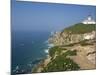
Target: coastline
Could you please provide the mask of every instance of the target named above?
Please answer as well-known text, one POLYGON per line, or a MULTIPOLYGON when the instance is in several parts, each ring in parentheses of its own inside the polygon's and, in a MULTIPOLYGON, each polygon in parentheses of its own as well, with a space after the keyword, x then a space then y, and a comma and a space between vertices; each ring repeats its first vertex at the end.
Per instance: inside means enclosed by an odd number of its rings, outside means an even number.
POLYGON ((89 24, 87 29, 87 26, 83 24, 79 23, 77 24, 76 24, 72 27, 68 29, 68 28, 63 30, 62 32, 56 32, 48 37, 48 42, 47 40, 48 47, 45 51, 46 54, 47 52, 47 55, 45 59, 44 58, 43 62, 39 63, 37 67, 35 68, 38 68, 34 71, 32 71, 38 73, 45 72, 60 71, 64 70, 63 71, 81 70, 90 69, 94 69, 95 67, 95 52, 96 54, 95 47, 95 37, 96 39, 95 34, 96 34, 95 29, 95 24, 91 25, 90 26, 89 24), (82 28, 83 26, 85 30, 82 30, 82 28), (77 28, 78 25, 78 30, 77 28), (88 29, 89 28, 90 28, 90 30, 88 29))
MULTIPOLYGON (((72 64, 70 64, 76 68, 74 70, 77 70, 77 68, 80 70, 91 69, 95 69, 95 64, 92 63, 91 61, 92 61, 96 62, 95 61, 95 55, 94 56, 95 52, 95 33, 91 32, 91 33, 84 33, 84 35, 87 34, 85 35, 89 36, 93 35, 94 37, 92 39, 90 38, 87 40, 88 39, 80 41, 78 38, 77 40, 79 40, 79 42, 70 44, 69 42, 69 45, 61 46, 63 50, 61 51, 63 52, 59 52, 63 54, 65 53, 69 54, 65 56, 67 57, 64 58, 70 58, 66 61, 72 60, 70 61, 74 63, 72 64), (75 50, 76 54, 74 56, 73 53, 75 50), (87 56, 88 53, 89 55, 90 53, 91 57, 87 56), (90 61, 88 58, 93 59, 94 59, 94 60, 92 60, 90 61), (93 57, 91 56, 94 55, 93 57), (92 43, 94 44, 91 44, 92 43)), ((34 72, 39 73, 43 72, 43 71, 46 67, 47 65, 48 67, 48 63, 51 63, 51 58, 52 58, 49 52, 50 48, 54 47, 55 46, 57 45, 52 43, 54 42, 50 41, 50 39, 53 39, 53 35, 52 37, 49 37, 48 40, 48 50, 47 48, 45 52, 48 54, 45 59, 42 60, 42 62, 40 62, 37 66, 35 71, 31 71, 34 73, 34 72)), ((70 70, 73 70, 73 69, 70 68, 70 70)), ((73 35, 74 34, 70 35, 73 36, 73 35)), ((80 33, 79 35, 81 35, 80 33)), ((68 64, 67 65, 68 67, 68 64)))
POLYGON ((53 44, 49 44, 48 42, 48 47, 49 48, 45 49, 45 53, 49 54, 47 53, 49 53, 49 49, 55 45, 53 44))
MULTIPOLYGON (((45 58, 43 58, 38 64, 37 63, 33 69, 32 67, 32 73, 39 73, 44 69, 42 68, 46 67, 46 65, 50 62, 51 58, 49 54, 49 52, 50 48, 54 47, 54 44, 52 43, 50 43, 49 39, 53 37, 49 37, 47 41, 46 42, 46 43, 48 47, 48 48, 44 50, 46 54, 47 54, 45 58)), ((53 36, 53 35, 52 34, 52 36, 53 36)))
MULTIPOLYGON (((21 31, 19 35, 19 31, 17 32, 16 32, 16 36, 17 36, 19 37, 13 39, 17 42, 15 44, 15 42, 12 44, 18 47, 14 48, 13 49, 14 53, 12 54, 16 56, 12 58, 14 58, 14 63, 13 61, 11 62, 15 64, 13 64, 11 70, 12 74, 21 74, 28 73, 32 73, 32 68, 35 68, 37 64, 39 64, 42 60, 46 58, 46 55, 49 53, 45 53, 45 49, 49 48, 48 47, 48 38, 50 34, 50 32, 41 32, 37 31, 40 33, 36 34, 38 33, 35 34, 35 32, 32 32, 28 31, 30 32, 25 32, 21 31), (43 35, 41 38, 40 40, 40 37, 37 36, 39 35, 43 35), (16 41, 17 38, 19 41, 16 41), (16 61, 19 61, 17 62, 15 62, 15 61, 16 58, 16 61), (28 39, 26 40, 26 38, 28 38, 30 39, 28 39), (23 35, 26 34, 28 35, 23 35), (23 37, 27 37, 25 38, 23 37), (47 43, 46 41, 47 40, 47 43), (21 54, 18 54, 19 53, 21 54), (23 53, 25 54, 22 54, 23 53)), ((15 35, 11 36, 14 37, 15 35)), ((13 47, 15 47, 13 46, 11 46, 13 47)))

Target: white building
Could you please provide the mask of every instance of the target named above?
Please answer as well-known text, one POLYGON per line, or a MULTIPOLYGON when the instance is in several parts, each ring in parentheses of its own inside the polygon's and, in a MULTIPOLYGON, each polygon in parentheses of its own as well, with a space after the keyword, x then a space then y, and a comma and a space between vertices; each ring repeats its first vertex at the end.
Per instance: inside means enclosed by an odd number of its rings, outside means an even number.
POLYGON ((93 20, 91 16, 89 16, 81 23, 86 24, 96 24, 95 20, 93 20))

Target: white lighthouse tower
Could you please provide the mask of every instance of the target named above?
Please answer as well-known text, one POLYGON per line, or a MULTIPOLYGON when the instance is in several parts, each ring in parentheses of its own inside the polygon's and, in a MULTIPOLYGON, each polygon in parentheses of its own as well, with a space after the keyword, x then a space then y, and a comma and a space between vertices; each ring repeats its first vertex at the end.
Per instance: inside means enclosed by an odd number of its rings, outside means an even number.
POLYGON ((92 19, 91 15, 90 15, 81 23, 86 24, 96 24, 95 20, 92 19))

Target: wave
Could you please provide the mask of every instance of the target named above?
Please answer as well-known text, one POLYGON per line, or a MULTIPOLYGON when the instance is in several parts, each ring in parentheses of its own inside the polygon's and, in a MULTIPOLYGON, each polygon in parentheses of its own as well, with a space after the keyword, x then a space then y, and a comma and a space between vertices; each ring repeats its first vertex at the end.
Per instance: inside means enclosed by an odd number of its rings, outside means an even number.
POLYGON ((48 48, 44 50, 46 54, 47 53, 48 54, 49 53, 49 49, 55 45, 51 44, 47 43, 49 44, 47 44, 48 48))
POLYGON ((49 49, 45 49, 45 53, 49 53, 49 49))

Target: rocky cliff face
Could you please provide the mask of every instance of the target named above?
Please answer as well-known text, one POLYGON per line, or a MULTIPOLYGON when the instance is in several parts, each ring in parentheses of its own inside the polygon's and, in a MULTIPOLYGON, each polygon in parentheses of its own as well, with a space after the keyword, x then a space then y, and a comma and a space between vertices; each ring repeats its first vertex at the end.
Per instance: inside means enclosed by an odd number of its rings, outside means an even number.
MULTIPOLYGON (((66 52, 68 50, 72 50, 70 51, 76 50, 77 51, 77 55, 75 56, 70 56, 70 58, 76 62, 80 67, 80 69, 94 69, 95 68, 96 56, 95 57, 96 53, 96 46, 95 48, 96 44, 96 34, 95 30, 90 31, 92 32, 88 32, 80 34, 74 34, 70 32, 64 32, 66 31, 60 32, 56 32, 50 39, 49 37, 49 42, 54 44, 56 46, 61 46, 59 47, 66 49, 64 51, 66 52)), ((62 51, 63 53, 63 50, 62 51)))
POLYGON ((53 47, 49 49, 49 54, 47 58, 48 59, 45 59, 41 65, 42 65, 37 68, 36 72, 47 72, 62 71, 77 70, 81 69, 84 70, 91 69, 95 69, 96 67, 96 36, 95 25, 88 25, 78 24, 75 26, 73 26, 69 28, 65 29, 64 30, 60 32, 56 32, 48 39, 49 43, 55 44, 54 45, 53 47))
POLYGON ((76 43, 84 40, 95 39, 96 38, 95 35, 96 37, 96 32, 94 31, 91 32, 82 34, 73 34, 65 32, 61 33, 63 32, 56 32, 50 39, 49 37, 49 42, 54 44, 55 45, 59 45, 57 46, 62 45, 67 45, 72 43, 76 43))

